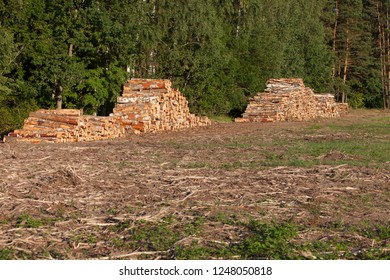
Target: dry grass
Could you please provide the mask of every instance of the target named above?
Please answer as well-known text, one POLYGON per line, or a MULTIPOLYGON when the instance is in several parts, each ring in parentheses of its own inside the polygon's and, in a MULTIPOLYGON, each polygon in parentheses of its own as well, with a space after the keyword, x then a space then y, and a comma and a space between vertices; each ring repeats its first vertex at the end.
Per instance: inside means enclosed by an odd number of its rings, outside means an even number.
POLYGON ((389 258, 390 191, 389 158, 381 153, 367 153, 367 149, 390 148, 390 114, 378 111, 357 111, 344 119, 305 123, 256 124, 216 124, 212 127, 179 132, 136 136, 120 141, 54 145, 0 144, 0 258, 22 259, 157 258, 228 258, 245 257, 237 248, 250 234, 247 224, 253 221, 281 224, 287 222, 296 226, 296 235, 289 241, 294 243, 290 257, 295 258, 348 258, 359 257, 358 251, 378 251, 372 257, 389 258), (361 142, 367 132, 371 138, 362 152, 354 141, 361 142), (180 254, 182 248, 199 250, 180 254), (346 143, 339 150, 335 145, 346 143), (367 131, 361 129, 366 125, 367 131))

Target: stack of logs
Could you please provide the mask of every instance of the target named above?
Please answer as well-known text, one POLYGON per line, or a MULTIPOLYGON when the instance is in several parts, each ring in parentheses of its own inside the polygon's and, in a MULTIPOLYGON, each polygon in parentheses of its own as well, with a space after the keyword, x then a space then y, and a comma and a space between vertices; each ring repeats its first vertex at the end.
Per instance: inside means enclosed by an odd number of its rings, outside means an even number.
POLYGON ((21 141, 36 143, 47 142, 59 143, 64 142, 75 142, 101 140, 123 137, 127 134, 131 134, 143 132, 152 132, 166 130, 174 130, 199 126, 204 126, 212 124, 207 117, 198 117, 189 113, 188 103, 185 97, 177 90, 171 88, 171 82, 167 80, 133 79, 124 84, 123 95, 117 98, 117 103, 112 114, 108 117, 82 116, 79 110, 68 109, 58 110, 41 110, 30 113, 29 118, 25 120, 23 129, 17 130, 8 134, 8 139, 14 139, 21 141))
POLYGON ((321 117, 325 118, 342 116, 348 112, 348 104, 344 103, 336 103, 332 94, 315 94, 311 88, 305 86, 302 79, 270 79, 267 83, 265 91, 257 95, 251 100, 242 118, 237 118, 235 122, 264 122, 287 121, 303 121, 321 117))
POLYGON ((117 104, 110 116, 117 118, 121 122, 124 127, 133 129, 142 132, 151 132, 169 130, 175 130, 192 127, 201 126, 206 126, 211 124, 210 120, 206 117, 199 117, 189 113, 188 102, 184 96, 176 89, 171 89, 171 82, 167 80, 137 79, 133 79, 125 83, 122 96, 117 98, 117 104))
POLYGON ((8 134, 8 137, 15 137, 17 141, 37 143, 46 142, 52 143, 75 142, 101 140, 111 139, 125 136, 124 135, 125 129, 113 118, 109 117, 81 116, 80 110, 68 109, 61 110, 40 110, 30 113, 28 118, 24 122, 23 129, 17 130, 8 134))

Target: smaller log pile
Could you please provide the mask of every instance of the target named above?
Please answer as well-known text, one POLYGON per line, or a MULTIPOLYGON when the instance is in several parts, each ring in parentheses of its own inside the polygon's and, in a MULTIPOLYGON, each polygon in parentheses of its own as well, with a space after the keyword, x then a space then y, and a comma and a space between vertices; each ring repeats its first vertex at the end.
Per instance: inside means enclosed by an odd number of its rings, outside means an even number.
POLYGON ((61 110, 40 110, 30 113, 28 118, 24 122, 23 129, 17 130, 8 134, 8 141, 10 137, 14 138, 19 142, 24 142, 39 143, 43 142, 54 143, 73 142, 90 141, 111 139, 124 136, 125 129, 114 119, 109 117, 81 116, 80 110, 66 109, 61 110))
POLYGON ((124 86, 122 96, 117 97, 117 103, 111 116, 118 119, 126 129, 133 129, 142 132, 152 132, 168 130, 176 130, 184 128, 189 128, 199 126, 206 126, 211 124, 210 120, 206 117, 199 117, 189 112, 188 103, 185 97, 181 94, 179 90, 171 88, 171 83, 169 80, 149 79, 130 79, 124 86))
POLYGON ((304 121, 320 117, 328 118, 342 116, 348 112, 348 104, 335 102, 334 97, 330 94, 315 94, 311 88, 305 86, 302 79, 270 79, 267 83, 265 91, 252 98, 242 118, 237 118, 235 122, 265 122, 288 121, 304 121))

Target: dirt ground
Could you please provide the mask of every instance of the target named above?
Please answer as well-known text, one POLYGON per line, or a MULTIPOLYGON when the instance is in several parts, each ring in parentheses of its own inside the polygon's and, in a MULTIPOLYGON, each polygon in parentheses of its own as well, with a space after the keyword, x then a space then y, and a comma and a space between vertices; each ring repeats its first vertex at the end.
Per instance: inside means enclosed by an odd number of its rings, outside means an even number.
MULTIPOLYGON (((165 258, 167 250, 159 254, 158 249, 146 251, 143 247, 120 246, 115 241, 125 242, 128 238, 129 231, 117 229, 121 224, 130 228, 139 222, 158 223, 169 217, 174 217, 176 230, 181 231, 180 225, 188 225, 202 216, 202 231, 184 235, 174 245, 188 245, 195 240, 200 244, 227 244, 237 242, 246 234, 238 224, 223 222, 223 218, 240 220, 289 221, 301 226, 295 239, 301 243, 333 239, 352 240, 362 248, 371 248, 376 246, 374 238, 352 231, 339 230, 343 227, 365 223, 371 225, 390 224, 390 177, 389 168, 354 166, 347 164, 326 164, 307 167, 295 166, 251 166, 230 164, 238 161, 261 162, 265 156, 261 147, 249 143, 259 141, 268 143, 273 139, 302 139, 304 130, 317 122, 298 123, 215 123, 210 127, 190 130, 133 136, 126 139, 113 141, 64 144, 28 144, 0 143, 0 250, 4 258, 19 259, 101 259, 136 258, 143 254, 150 255, 154 258, 165 258)), ((351 114, 343 122, 356 123, 374 113, 351 114)), ((330 160, 336 160, 347 155, 336 152, 322 155, 330 160)), ((345 137, 341 134, 330 135, 320 137, 345 137)), ((326 124, 342 120, 324 120, 326 124)), ((271 146, 280 155, 276 144, 271 146)), ((389 243, 384 244, 382 239, 382 247, 388 248, 389 243)))

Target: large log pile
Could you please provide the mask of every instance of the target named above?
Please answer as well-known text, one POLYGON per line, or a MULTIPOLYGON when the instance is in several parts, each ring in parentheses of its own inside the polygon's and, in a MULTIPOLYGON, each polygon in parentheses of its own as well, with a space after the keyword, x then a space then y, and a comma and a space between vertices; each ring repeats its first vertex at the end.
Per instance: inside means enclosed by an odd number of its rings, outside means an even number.
POLYGON ((287 121, 303 121, 321 117, 325 118, 342 116, 348 112, 348 104, 335 102, 334 97, 330 94, 315 94, 311 88, 305 86, 302 79, 270 79, 267 83, 265 91, 252 98, 242 118, 237 118, 235 122, 264 122, 287 121))
POLYGON ((188 102, 184 96, 176 89, 171 89, 171 82, 167 80, 137 79, 133 79, 125 83, 122 96, 117 98, 117 104, 111 116, 118 118, 125 126, 143 132, 151 132, 167 130, 175 130, 192 127, 210 125, 211 123, 207 117, 199 117, 189 113, 188 102))
POLYGON ((177 90, 171 88, 171 82, 166 80, 133 79, 124 84, 123 95, 117 98, 117 103, 112 114, 108 117, 82 116, 79 110, 66 109, 62 110, 41 110, 30 113, 29 117, 25 120, 23 129, 17 130, 8 134, 8 139, 14 139, 33 143, 48 142, 58 143, 65 142, 74 142, 103 140, 123 137, 127 134, 146 132, 152 132, 166 130, 178 130, 178 129, 210 125, 211 123, 207 117, 198 117, 193 114, 190 114, 186 98, 177 90))
POLYGON ((24 122, 23 129, 17 130, 8 134, 8 137, 14 137, 17 141, 37 143, 46 142, 52 143, 75 142, 101 140, 112 139, 124 136, 125 130, 116 119, 109 117, 81 116, 80 110, 66 109, 61 110, 40 110, 30 113, 28 118, 24 122))

